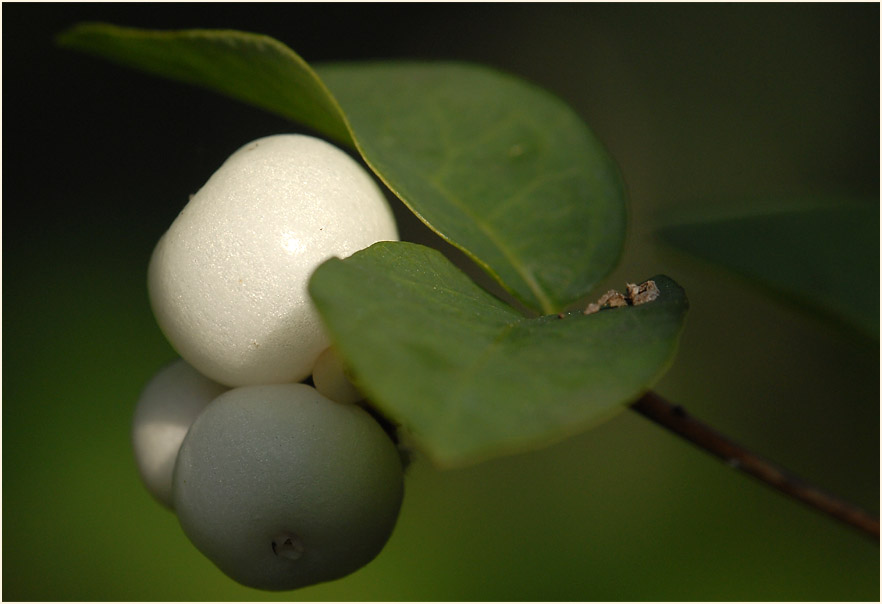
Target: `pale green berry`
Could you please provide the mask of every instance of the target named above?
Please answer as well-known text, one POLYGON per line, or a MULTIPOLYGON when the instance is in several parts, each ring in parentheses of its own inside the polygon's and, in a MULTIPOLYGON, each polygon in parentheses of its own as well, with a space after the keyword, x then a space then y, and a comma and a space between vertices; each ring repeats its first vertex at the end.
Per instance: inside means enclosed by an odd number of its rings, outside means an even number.
POLYGON ((375 420, 359 406, 334 403, 306 384, 236 387, 214 400, 193 424, 181 448, 174 475, 174 503, 182 528, 196 547, 230 577, 244 585, 267 590, 288 590, 343 577, 367 564, 382 550, 395 525, 403 495, 403 470, 396 446, 375 420))

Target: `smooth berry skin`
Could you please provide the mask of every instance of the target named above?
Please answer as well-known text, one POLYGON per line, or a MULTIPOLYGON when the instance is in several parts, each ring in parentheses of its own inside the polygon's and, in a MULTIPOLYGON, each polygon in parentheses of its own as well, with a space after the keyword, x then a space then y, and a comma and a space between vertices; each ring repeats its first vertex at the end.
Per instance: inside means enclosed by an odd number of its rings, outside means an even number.
POLYGON ((314 386, 324 396, 338 403, 355 403, 361 401, 365 398, 349 379, 345 368, 334 347, 329 347, 319 355, 316 361, 312 376, 314 386))
POLYGON ((311 374, 316 358, 330 343, 306 288, 312 272, 329 257, 346 257, 377 242, 399 239, 393 213, 373 177, 344 151, 318 138, 300 135, 274 135, 253 141, 232 154, 195 194, 156 245, 148 269, 148 288, 152 307, 159 326, 178 354, 209 378, 232 387, 251 385, 300 382, 311 374))
POLYGON ((182 442, 192 423, 211 401, 229 389, 200 374, 182 359, 178 359, 155 374, 142 391, 135 409, 132 425, 132 443, 135 459, 142 482, 150 493, 165 506, 172 508, 172 479, 175 462, 182 442))
POLYGON ((243 585, 266 590, 289 590, 343 577, 366 565, 380 552, 394 529, 403 496, 403 470, 397 448, 376 421, 359 406, 334 403, 305 384, 236 387, 216 399, 194 422, 180 450, 174 476, 174 503, 182 528, 194 545, 226 574, 243 585))

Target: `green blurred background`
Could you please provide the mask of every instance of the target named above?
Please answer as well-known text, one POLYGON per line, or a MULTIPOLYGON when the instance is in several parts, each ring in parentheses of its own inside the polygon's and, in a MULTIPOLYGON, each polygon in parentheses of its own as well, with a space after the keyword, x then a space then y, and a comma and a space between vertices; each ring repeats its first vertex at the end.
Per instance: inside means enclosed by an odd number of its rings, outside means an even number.
MULTIPOLYGON (((769 199, 832 195, 879 200, 879 8, 878 4, 539 5, 103 5, 3 4, 3 599, 23 600, 879 600, 879 547, 862 536, 747 479, 632 412, 556 446, 455 471, 439 472, 419 458, 410 469, 401 521, 385 551, 370 566, 342 581, 279 595, 251 590, 229 581, 188 543, 172 514, 156 504, 138 482, 128 440, 130 417, 140 389, 156 370, 175 356, 152 319, 145 290, 145 268, 154 243, 187 200, 231 152, 252 138, 297 129, 283 120, 213 94, 140 74, 53 47, 52 35, 82 19, 154 28, 221 27, 262 32, 281 39, 310 62, 366 58, 457 58, 489 64, 537 82, 571 103, 616 156, 629 187, 632 224, 624 260, 605 287, 665 272, 685 286, 692 305, 678 359, 656 389, 715 427, 802 476, 877 513, 879 498, 879 341, 868 341, 769 297, 739 278, 659 245, 653 229, 692 209, 730 211, 769 199)), ((857 303, 878 304, 878 283, 849 292, 857 303)), ((404 236, 423 240, 426 230, 405 220, 404 236)), ((878 265, 878 257, 854 259, 878 265)))

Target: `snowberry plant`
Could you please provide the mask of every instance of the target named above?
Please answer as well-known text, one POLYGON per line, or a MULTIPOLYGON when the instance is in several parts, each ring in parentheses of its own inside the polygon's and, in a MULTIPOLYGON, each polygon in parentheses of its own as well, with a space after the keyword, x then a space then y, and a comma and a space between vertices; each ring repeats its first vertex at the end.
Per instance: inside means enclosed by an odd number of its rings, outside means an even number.
MULTIPOLYGON (((345 576, 376 557, 393 530, 402 495, 402 469, 397 442, 445 469, 542 446, 577 432, 630 407, 781 490, 878 537, 878 521, 854 507, 797 482, 786 473, 723 438, 649 390, 672 362, 687 309, 685 291, 666 275, 636 275, 619 291, 593 291, 618 263, 625 235, 625 190, 615 163, 578 115, 552 94, 511 76, 469 63, 382 62, 309 66, 284 44, 265 36, 232 31, 149 31, 86 23, 63 33, 60 43, 158 74, 204 86, 279 114, 318 133, 322 139, 287 134, 259 139, 238 149, 191 200, 157 246, 149 268, 149 293, 159 325, 189 367, 180 387, 160 376, 145 390, 135 420, 135 448, 148 488, 176 511, 186 534, 221 570, 244 584, 266 589, 289 589, 345 576), (503 294, 489 294, 437 249, 401 241, 376 179, 434 232, 460 250, 497 283, 503 294), (172 417, 170 435, 147 430, 151 415, 172 417), (356 152, 372 175, 332 143, 356 152)), ((847 317, 866 326, 866 316, 847 317)))
POLYGON ((385 198, 369 174, 343 151, 319 139, 300 135, 277 135, 250 142, 234 153, 192 198, 157 244, 148 270, 148 291, 157 322, 183 359, 161 371, 144 390, 135 413, 133 439, 136 459, 146 486, 160 501, 175 509, 185 533, 220 569, 243 584, 264 589, 291 589, 344 576, 371 561, 386 543, 395 524, 402 497, 402 466, 395 445, 372 416, 352 404, 361 398, 334 359, 327 336, 306 289, 311 273, 329 257, 345 257, 379 240, 397 240, 396 224, 385 198), (331 398, 300 382, 311 375, 321 353, 323 358, 318 381, 331 398))

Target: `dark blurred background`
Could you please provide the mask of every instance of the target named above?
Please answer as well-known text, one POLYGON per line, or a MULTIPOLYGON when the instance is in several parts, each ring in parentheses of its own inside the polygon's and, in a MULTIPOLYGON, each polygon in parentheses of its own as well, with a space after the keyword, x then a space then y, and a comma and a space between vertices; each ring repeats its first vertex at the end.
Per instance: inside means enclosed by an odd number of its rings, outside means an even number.
MULTIPOLYGON (((310 61, 396 58, 459 59, 489 64, 537 83, 562 97, 580 113, 618 160, 629 188, 631 221, 627 251, 609 287, 664 271, 684 285, 693 304, 677 361, 656 389, 721 430, 810 480, 875 512, 879 506, 879 340, 868 341, 767 296, 745 281, 658 244, 654 229, 677 215, 717 208, 729 212, 777 199, 798 200, 830 195, 879 202, 879 6, 875 4, 318 4, 15 4, 3 3, 3 598, 7 600, 464 600, 876 600, 879 596, 879 547, 863 537, 748 480, 631 412, 554 447, 443 473, 418 458, 411 468, 400 525, 383 554, 367 568, 342 581, 291 593, 269 594, 243 588, 226 579, 185 540, 173 515, 153 502, 138 481, 128 442, 129 419, 140 389, 156 370, 175 356, 152 320, 145 289, 146 264, 155 242, 186 201, 233 150, 256 137, 298 129, 282 119, 199 89, 137 73, 54 46, 52 36, 78 21, 95 20, 149 28, 230 28, 270 34, 310 61)), ((426 232, 407 222, 402 235, 422 238, 426 232)), ((856 303, 879 290, 855 286, 856 303)))

